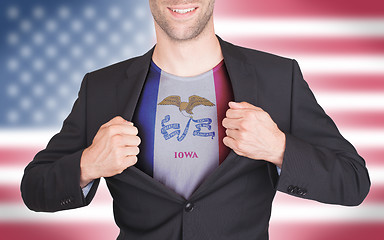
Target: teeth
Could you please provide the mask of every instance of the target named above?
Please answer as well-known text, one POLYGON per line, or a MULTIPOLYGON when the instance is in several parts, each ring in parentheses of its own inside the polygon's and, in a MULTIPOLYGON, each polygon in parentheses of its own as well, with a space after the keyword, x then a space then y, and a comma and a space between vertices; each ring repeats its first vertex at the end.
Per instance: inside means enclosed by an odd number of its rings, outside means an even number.
POLYGON ((172 11, 177 13, 184 14, 192 11, 196 9, 194 8, 190 8, 186 9, 172 9, 172 11))

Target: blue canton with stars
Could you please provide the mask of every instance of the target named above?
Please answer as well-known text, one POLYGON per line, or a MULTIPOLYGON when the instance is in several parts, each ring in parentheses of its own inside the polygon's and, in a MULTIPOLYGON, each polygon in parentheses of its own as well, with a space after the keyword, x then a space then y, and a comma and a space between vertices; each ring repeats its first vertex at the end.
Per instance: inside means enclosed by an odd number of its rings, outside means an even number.
POLYGON ((0 39, 1 43, 0 68, 0 128, 41 127, 60 125, 69 112, 77 96, 81 81, 85 73, 145 53, 154 43, 154 33, 152 20, 147 1, 137 0, 118 0, 104 1, 100 0, 68 1, 36 1, 32 0, 26 1, 2 0, 0 4, 0 39))

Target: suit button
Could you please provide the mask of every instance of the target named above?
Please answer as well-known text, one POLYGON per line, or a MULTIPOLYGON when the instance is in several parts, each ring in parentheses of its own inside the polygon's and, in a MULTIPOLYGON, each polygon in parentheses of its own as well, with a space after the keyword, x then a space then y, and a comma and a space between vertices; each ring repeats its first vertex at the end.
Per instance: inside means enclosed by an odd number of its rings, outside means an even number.
POLYGON ((304 196, 306 195, 307 191, 308 190, 300 188, 298 192, 299 195, 304 196))
POLYGON ((294 194, 296 190, 294 186, 290 185, 289 187, 288 185, 287 192, 293 194, 294 194))
POLYGON ((194 204, 189 202, 185 205, 185 211, 187 212, 191 212, 194 208, 194 204))

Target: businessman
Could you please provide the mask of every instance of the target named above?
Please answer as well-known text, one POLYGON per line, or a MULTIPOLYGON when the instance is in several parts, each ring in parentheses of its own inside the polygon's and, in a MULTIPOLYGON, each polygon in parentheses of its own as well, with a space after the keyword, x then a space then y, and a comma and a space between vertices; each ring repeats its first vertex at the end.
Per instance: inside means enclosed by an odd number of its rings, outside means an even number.
POLYGON ((302 76, 297 61, 232 45, 215 35, 213 20, 214 0, 149 0, 155 26, 157 42, 154 48, 144 55, 86 74, 76 101, 60 132, 52 138, 46 149, 38 153, 26 168, 21 186, 24 203, 32 210, 54 212, 88 205, 94 197, 100 178, 104 177, 113 198, 115 222, 121 230, 118 239, 252 239, 267 240, 272 201, 277 190, 299 197, 326 203, 352 206, 360 204, 369 192, 370 182, 365 163, 350 143, 341 136, 335 125, 318 104, 302 76))

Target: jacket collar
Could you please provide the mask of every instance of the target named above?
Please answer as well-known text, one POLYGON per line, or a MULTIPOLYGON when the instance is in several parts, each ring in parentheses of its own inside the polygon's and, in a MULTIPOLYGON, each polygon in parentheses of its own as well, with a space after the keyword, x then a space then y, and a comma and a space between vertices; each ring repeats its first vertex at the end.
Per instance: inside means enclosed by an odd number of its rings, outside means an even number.
MULTIPOLYGON (((221 47, 224 58, 224 60, 231 82, 234 94, 235 101, 239 102, 244 101, 257 105, 257 74, 255 69, 249 62, 247 56, 243 53, 242 48, 236 46, 223 40, 217 36, 221 47)), ((148 73, 154 49, 154 47, 143 55, 132 60, 126 71, 126 78, 118 84, 117 89, 118 111, 126 120, 132 120, 133 115, 148 73)))

